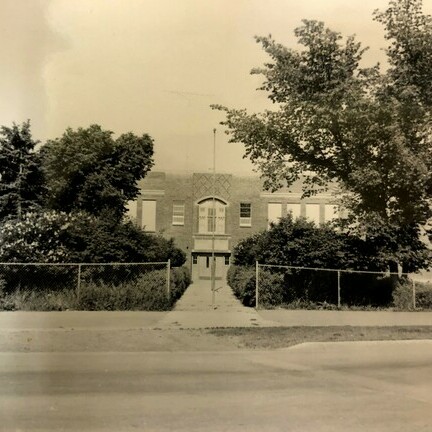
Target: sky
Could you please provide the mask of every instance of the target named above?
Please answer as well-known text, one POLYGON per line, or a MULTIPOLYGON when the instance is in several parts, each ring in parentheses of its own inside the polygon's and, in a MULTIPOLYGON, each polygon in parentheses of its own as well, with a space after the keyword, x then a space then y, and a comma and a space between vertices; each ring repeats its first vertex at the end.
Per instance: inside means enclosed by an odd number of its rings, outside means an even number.
MULTIPOLYGON (((267 57, 254 39, 255 35, 271 35, 279 42, 289 47, 296 48, 294 32, 304 18, 322 20, 331 28, 347 36, 353 34, 369 49, 364 57, 364 65, 373 65, 378 61, 385 64, 385 41, 382 26, 371 18, 375 9, 385 9, 388 0, 217 0, 0 0, 0 62, 0 125, 9 126, 30 119, 34 138, 42 142, 61 136, 67 127, 86 127, 96 123, 118 135, 131 131, 137 134, 148 133, 155 141, 155 170, 211 172, 213 162, 213 129, 216 128, 216 169, 220 172, 251 173, 252 163, 242 158, 245 150, 241 144, 229 142, 222 125, 223 113, 209 109, 211 104, 220 104, 233 108, 247 108, 251 113, 273 108, 265 93, 257 90, 263 78, 249 73, 252 68, 262 66, 267 57)), ((432 0, 424 0, 424 11, 432 14, 432 0)))

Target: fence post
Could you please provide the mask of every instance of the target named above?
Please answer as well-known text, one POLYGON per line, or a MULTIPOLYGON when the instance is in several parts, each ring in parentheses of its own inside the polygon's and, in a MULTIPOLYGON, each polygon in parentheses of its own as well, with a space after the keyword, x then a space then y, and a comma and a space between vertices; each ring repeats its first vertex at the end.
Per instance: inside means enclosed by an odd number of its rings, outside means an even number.
POLYGON ((256 262, 256 273, 255 271, 256 281, 255 287, 256 293, 256 303, 255 308, 258 309, 259 307, 259 264, 257 260, 256 262))
POLYGON ((81 282, 81 264, 78 264, 78 270, 77 287, 77 297, 78 301, 80 300, 81 282))
POLYGON ((415 311, 416 307, 416 288, 415 281, 413 278, 412 283, 412 294, 413 308, 415 311))
POLYGON ((341 294, 340 277, 340 272, 338 269, 337 276, 338 287, 337 297, 337 301, 338 303, 337 306, 339 310, 341 307, 341 294))
POLYGON ((169 300, 170 298, 170 279, 171 261, 172 260, 168 259, 167 266, 167 283, 166 281, 167 289, 167 296, 169 300))

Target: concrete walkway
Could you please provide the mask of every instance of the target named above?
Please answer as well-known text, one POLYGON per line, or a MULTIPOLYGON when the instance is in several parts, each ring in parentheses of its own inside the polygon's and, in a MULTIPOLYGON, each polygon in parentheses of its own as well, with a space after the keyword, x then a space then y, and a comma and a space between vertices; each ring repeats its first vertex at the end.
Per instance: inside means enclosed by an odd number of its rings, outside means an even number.
POLYGON ((230 327, 259 327, 280 326, 280 324, 271 322, 263 318, 252 308, 245 308, 234 295, 230 287, 221 281, 216 281, 214 303, 212 298, 211 281, 199 281, 190 285, 182 297, 177 303, 174 310, 165 315, 153 328, 168 328, 172 329, 230 327))

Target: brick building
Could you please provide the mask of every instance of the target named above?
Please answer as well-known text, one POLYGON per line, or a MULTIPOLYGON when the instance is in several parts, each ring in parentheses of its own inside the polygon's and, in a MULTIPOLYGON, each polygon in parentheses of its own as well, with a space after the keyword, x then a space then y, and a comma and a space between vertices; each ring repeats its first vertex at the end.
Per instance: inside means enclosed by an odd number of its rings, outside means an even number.
POLYGON ((258 176, 238 176, 230 174, 218 174, 214 177, 209 173, 175 174, 160 172, 151 172, 140 183, 141 194, 137 201, 129 204, 129 215, 148 232, 161 232, 168 238, 174 237, 177 245, 186 252, 193 279, 210 278, 212 248, 213 240, 216 263, 216 278, 224 278, 230 262, 231 252, 234 246, 242 239, 267 228, 270 222, 274 221, 290 212, 296 217, 303 216, 312 220, 318 224, 333 219, 336 215, 336 207, 331 204, 333 196, 329 193, 301 200, 301 184, 294 184, 290 189, 282 189, 272 193, 263 190, 262 181, 258 176))

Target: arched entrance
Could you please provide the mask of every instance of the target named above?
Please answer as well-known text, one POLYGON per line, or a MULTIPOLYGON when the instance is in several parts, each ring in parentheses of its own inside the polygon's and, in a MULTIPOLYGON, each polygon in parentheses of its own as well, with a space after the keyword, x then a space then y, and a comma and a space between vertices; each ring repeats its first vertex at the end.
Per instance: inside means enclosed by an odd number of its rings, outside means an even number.
POLYGON ((194 247, 192 253, 192 275, 193 279, 206 279, 210 280, 212 276, 212 259, 213 253, 215 258, 215 279, 220 280, 225 280, 228 267, 230 262, 229 237, 226 233, 226 224, 228 207, 228 203, 221 198, 205 197, 197 202, 197 213, 198 219, 196 227, 198 231, 194 235, 194 247))

